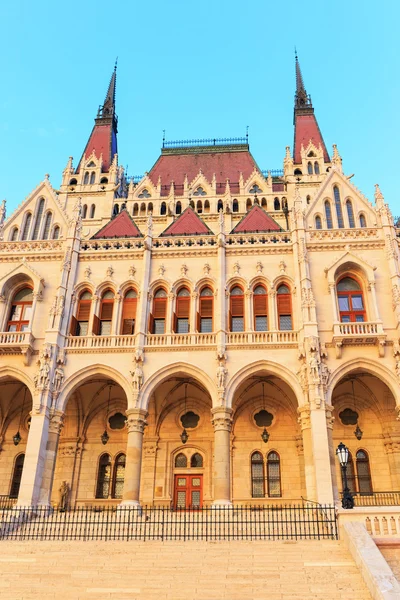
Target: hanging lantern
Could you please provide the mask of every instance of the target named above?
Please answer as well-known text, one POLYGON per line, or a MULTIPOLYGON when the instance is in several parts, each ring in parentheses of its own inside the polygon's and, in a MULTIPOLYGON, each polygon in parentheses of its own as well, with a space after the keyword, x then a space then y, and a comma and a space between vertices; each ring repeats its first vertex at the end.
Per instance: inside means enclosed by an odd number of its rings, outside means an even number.
POLYGON ((13 442, 15 446, 18 446, 22 438, 21 437, 19 430, 18 430, 16 434, 13 437, 13 442))
POLYGON ((267 443, 269 439, 270 435, 265 427, 261 435, 261 437, 264 443, 267 443))
POLYGON ((354 432, 354 434, 358 441, 362 440, 363 432, 360 428, 358 422, 356 428, 354 432))
POLYGON ((180 436, 182 443, 185 444, 187 443, 189 436, 186 430, 187 429, 183 429, 183 430, 180 436))
POLYGON ((106 427, 102 435, 100 436, 102 444, 105 445, 107 444, 109 440, 109 436, 107 430, 107 420, 109 412, 110 401, 111 389, 111 382, 109 385, 109 391, 107 408, 106 419, 106 427))

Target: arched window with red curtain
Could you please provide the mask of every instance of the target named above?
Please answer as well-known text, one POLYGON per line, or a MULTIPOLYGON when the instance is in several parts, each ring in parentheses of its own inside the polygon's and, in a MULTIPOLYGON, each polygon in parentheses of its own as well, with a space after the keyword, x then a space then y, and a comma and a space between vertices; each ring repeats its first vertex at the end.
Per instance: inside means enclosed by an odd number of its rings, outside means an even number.
POLYGON ((337 282, 337 291, 340 319, 340 321, 344 323, 355 322, 364 322, 366 319, 365 305, 361 286, 357 280, 349 276, 345 276, 337 282))
POLYGON ((155 334, 165 334, 165 326, 167 303, 167 293, 163 288, 159 288, 154 295, 152 310, 149 321, 149 332, 155 334))
POLYGON ((289 287, 285 284, 281 284, 278 288, 277 293, 277 307, 279 330, 292 330, 293 328, 291 295, 289 287))
POLYGON ((126 335, 133 335, 135 331, 135 325, 137 306, 137 292, 133 289, 129 289, 125 294, 123 302, 122 317, 121 334, 126 335))
POLYGON ((7 323, 7 331, 14 332, 21 331, 25 331, 29 329, 32 313, 33 293, 32 289, 28 287, 19 290, 14 296, 12 301, 9 319, 7 323))
POLYGON ((86 290, 79 295, 78 305, 77 309, 76 316, 72 316, 71 320, 70 335, 77 336, 88 336, 88 330, 91 307, 92 301, 92 295, 90 291, 86 290))
POLYGON ((93 322, 93 334, 103 336, 111 335, 112 321, 113 312, 114 304, 114 293, 110 290, 106 290, 101 299, 100 307, 99 316, 95 315, 93 322))
POLYGON ((199 311, 197 317, 197 330, 201 333, 209 333, 213 331, 213 292, 210 287, 205 287, 200 291, 199 307, 199 311))
POLYGON ((230 294, 229 322, 229 327, 231 332, 240 332, 244 331, 244 296, 242 288, 238 286, 236 286, 231 289, 230 294))
POLYGON ((254 290, 253 295, 254 327, 255 331, 268 331, 268 299, 266 289, 261 285, 257 285, 254 290))
POLYGON ((182 334, 185 333, 189 333, 190 327, 189 321, 190 315, 190 293, 188 289, 183 287, 177 292, 176 303, 174 318, 174 332, 182 334))

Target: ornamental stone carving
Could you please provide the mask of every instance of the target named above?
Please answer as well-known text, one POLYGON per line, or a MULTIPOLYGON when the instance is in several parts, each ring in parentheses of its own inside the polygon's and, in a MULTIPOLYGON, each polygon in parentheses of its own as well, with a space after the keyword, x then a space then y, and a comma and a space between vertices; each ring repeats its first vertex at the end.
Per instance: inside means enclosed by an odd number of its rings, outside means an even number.
POLYGON ((111 265, 107 268, 106 272, 106 276, 109 280, 110 279, 113 277, 114 271, 114 269, 111 265))
POLYGON ((65 377, 63 368, 59 365, 57 365, 54 372, 53 383, 53 396, 54 394, 58 395, 62 386, 65 377))
POLYGON ((240 271, 240 266, 238 262, 235 262, 234 266, 233 264, 233 270, 234 274, 239 275, 240 271))
POLYGON ((216 371, 217 387, 221 389, 225 389, 225 384, 227 373, 228 372, 225 366, 223 361, 220 361, 216 371))
POLYGON ((212 410, 212 423, 215 432, 220 431, 226 431, 230 432, 232 427, 232 410, 226 408, 222 409, 218 407, 212 410))
POLYGON ((66 250, 63 260, 63 261, 61 269, 62 270, 70 271, 71 267, 71 263, 72 251, 70 245, 66 250))
POLYGON ((87 266, 84 271, 84 278, 87 280, 89 280, 91 276, 92 271, 90 266, 87 266))
POLYGON ((134 409, 127 412, 126 426, 130 434, 134 432, 143 434, 144 429, 147 425, 145 418, 146 412, 139 409, 134 409))
POLYGON ((50 415, 49 422, 49 432, 52 433, 59 435, 64 424, 64 417, 63 413, 57 411, 50 415))
POLYGON ((263 265, 261 261, 258 261, 256 265, 256 271, 258 274, 262 274, 263 270, 263 265))
POLYGON ((129 268, 129 269, 128 273, 129 277, 134 278, 136 273, 136 269, 134 265, 131 265, 129 268))
POLYGON ((165 270, 166 270, 163 264, 162 263, 158 269, 158 273, 160 277, 164 277, 165 270))
POLYGON ((208 276, 210 273, 211 268, 209 264, 210 263, 205 263, 204 268, 203 266, 203 271, 204 275, 208 276))
POLYGON ((185 264, 184 263, 181 267, 180 272, 181 270, 181 275, 182 277, 186 277, 188 269, 187 265, 185 264))

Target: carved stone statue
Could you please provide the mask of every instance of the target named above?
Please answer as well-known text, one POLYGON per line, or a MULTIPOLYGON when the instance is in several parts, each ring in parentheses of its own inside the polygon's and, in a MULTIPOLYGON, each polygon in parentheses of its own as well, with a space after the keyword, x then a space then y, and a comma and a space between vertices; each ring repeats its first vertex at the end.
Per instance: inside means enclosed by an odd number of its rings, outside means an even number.
POLYGON ((139 391, 141 388, 143 384, 144 379, 144 375, 143 370, 140 363, 136 363, 136 365, 134 371, 131 371, 132 379, 133 386, 135 390, 139 391))
POLYGON ((50 366, 49 365, 47 361, 48 360, 41 360, 40 362, 39 375, 38 373, 37 384, 38 386, 44 389, 44 388, 48 387, 49 383, 50 366))
POLYGON ((400 360, 398 360, 400 359, 396 360, 396 364, 395 371, 396 369, 396 374, 399 380, 400 380, 400 360))
POLYGON ((320 381, 319 368, 319 361, 316 350, 314 350, 310 353, 309 366, 310 376, 314 383, 319 383, 320 381))
POLYGON ((321 373, 321 378, 323 385, 327 386, 331 372, 329 368, 326 364, 326 363, 322 361, 320 365, 321 373))
POLYGON ((220 362, 218 367, 217 368, 217 374, 216 372, 217 380, 217 386, 220 388, 224 388, 227 371, 227 370, 222 362, 220 362))
POLYGON ((58 491, 58 509, 63 510, 65 510, 67 507, 68 498, 69 494, 69 487, 67 482, 63 481, 58 491))
POLYGON ((54 373, 53 386, 53 391, 57 393, 59 392, 63 382, 64 378, 64 371, 62 367, 61 366, 57 366, 54 373))

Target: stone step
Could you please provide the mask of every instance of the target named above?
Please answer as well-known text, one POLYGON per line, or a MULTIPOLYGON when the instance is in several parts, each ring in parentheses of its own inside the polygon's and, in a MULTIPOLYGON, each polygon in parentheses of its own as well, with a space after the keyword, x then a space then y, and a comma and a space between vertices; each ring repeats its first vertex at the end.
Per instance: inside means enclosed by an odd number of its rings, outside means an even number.
POLYGON ((0 542, 0 569, 2 576, 1 600, 88 600, 98 598, 121 600, 195 600, 281 600, 349 600, 368 600, 370 596, 348 551, 341 541, 250 542, 54 542, 29 541, 25 542, 0 542))

